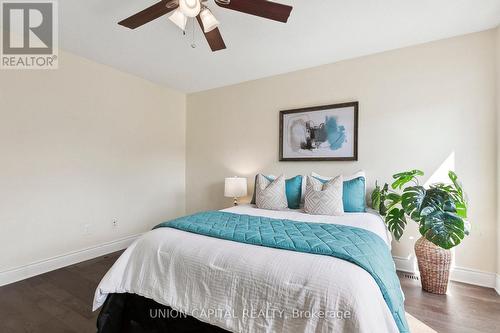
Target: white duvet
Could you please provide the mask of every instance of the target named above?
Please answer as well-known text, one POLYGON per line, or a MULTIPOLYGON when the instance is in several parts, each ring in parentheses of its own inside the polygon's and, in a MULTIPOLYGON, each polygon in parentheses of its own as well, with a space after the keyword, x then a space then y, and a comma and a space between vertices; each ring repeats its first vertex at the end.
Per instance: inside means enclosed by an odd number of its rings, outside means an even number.
MULTIPOLYGON (((356 265, 333 257, 282 250, 246 244, 199 235, 170 228, 159 228, 143 235, 126 250, 100 282, 95 294, 93 309, 98 309, 105 301, 108 294, 125 292, 138 294, 211 324, 233 332, 399 332, 379 287, 369 273, 356 265)), ((390 246, 390 237, 382 220, 378 215, 369 213, 352 213, 337 217, 308 215, 295 210, 281 211, 262 210, 247 205, 226 209, 228 212, 312 222, 331 223, 360 227, 376 233, 390 246)))

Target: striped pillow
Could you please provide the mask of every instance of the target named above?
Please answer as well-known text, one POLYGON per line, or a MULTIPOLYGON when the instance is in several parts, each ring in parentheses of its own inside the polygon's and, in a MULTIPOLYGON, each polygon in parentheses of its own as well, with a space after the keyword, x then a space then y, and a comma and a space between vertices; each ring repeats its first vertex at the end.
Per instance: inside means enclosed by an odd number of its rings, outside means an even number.
POLYGON ((256 204, 258 208, 273 210, 277 210, 286 209, 288 206, 285 189, 285 177, 282 175, 275 180, 271 180, 260 174, 257 176, 256 193, 256 204))
POLYGON ((333 179, 323 182, 311 176, 307 176, 306 184, 306 188, 304 209, 306 213, 317 215, 341 215, 344 213, 342 197, 343 187, 343 176, 338 176, 333 179))

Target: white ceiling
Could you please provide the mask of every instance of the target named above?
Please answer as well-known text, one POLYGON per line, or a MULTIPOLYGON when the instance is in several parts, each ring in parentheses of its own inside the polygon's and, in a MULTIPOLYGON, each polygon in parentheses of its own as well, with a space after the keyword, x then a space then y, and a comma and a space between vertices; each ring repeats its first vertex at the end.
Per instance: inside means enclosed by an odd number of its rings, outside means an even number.
POLYGON ((315 66, 354 57, 493 28, 500 23, 500 0, 274 0, 294 7, 288 23, 284 24, 221 8, 211 0, 207 3, 221 23, 220 29, 228 49, 212 53, 198 27, 195 32, 196 48, 191 47, 191 27, 185 37, 165 16, 135 30, 120 27, 117 22, 160 0, 59 0, 60 44, 63 49, 144 78, 186 92, 194 92, 315 66))

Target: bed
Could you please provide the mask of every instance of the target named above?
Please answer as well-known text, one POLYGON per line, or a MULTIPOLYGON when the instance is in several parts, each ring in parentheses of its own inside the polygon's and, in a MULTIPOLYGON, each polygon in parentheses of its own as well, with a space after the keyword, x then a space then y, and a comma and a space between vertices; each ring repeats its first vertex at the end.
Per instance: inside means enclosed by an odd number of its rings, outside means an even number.
MULTIPOLYGON (((329 256, 299 252, 232 241, 171 228, 157 228, 143 235, 124 252, 104 277, 97 288, 93 304, 93 311, 103 306, 98 321, 99 332, 106 333, 127 331, 120 325, 137 326, 134 331, 165 331, 165 327, 184 327, 185 331, 173 328, 169 331, 177 332, 256 332, 401 332, 379 286, 371 274, 359 266, 345 260, 329 256)), ((241 205, 222 211, 233 214, 312 223, 332 224, 360 228, 375 234, 390 248, 391 237, 382 219, 375 213, 348 213, 341 216, 319 216, 306 214, 299 210, 274 211, 259 209, 252 205, 241 205)))

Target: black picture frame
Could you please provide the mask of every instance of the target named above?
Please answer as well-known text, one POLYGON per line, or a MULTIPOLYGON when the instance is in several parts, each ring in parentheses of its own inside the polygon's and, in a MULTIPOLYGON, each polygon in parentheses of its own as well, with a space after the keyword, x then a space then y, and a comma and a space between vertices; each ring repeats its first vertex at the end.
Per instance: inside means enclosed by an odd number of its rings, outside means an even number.
POLYGON ((359 101, 335 104, 286 110, 280 111, 279 116, 279 161, 358 161, 358 127, 359 101), (283 145, 284 141, 284 120, 285 116, 290 114, 314 112, 336 109, 340 109, 341 108, 353 108, 353 129, 352 156, 326 157, 316 156, 304 157, 294 157, 284 156, 284 149, 283 145))

